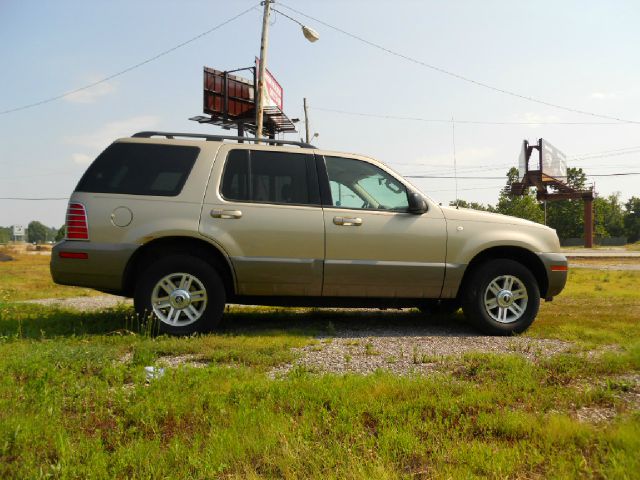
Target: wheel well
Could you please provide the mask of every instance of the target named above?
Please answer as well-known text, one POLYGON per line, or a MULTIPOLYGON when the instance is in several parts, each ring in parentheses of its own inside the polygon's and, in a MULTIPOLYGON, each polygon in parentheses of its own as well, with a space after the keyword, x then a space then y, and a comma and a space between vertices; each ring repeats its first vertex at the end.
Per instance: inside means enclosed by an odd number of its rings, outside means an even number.
POLYGON ((530 270, 534 276, 539 286, 541 298, 544 298, 548 288, 548 280, 546 271, 543 263, 534 253, 524 248, 516 247, 508 247, 493 247, 478 253, 469 263, 465 271, 461 284, 462 286, 457 293, 463 291, 465 283, 477 266, 488 260, 500 258, 510 259, 519 262, 530 270))
POLYGON ((227 298, 234 297, 235 291, 232 271, 227 259, 218 248, 203 240, 187 237, 164 237, 147 243, 136 250, 127 265, 124 275, 124 294, 129 297, 133 296, 138 278, 147 265, 160 257, 172 254, 183 254, 187 253, 200 258, 210 264, 220 275, 224 284, 227 298))

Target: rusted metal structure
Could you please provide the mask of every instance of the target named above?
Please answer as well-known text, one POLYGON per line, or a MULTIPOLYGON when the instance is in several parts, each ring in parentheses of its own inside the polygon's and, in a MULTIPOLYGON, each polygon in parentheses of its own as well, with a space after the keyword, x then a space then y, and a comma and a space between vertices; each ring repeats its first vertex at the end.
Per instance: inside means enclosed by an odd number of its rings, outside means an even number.
MULTIPOLYGON (((208 116, 197 116, 189 118, 202 124, 214 124, 228 130, 233 128, 238 129, 238 136, 244 136, 246 132, 256 134, 256 95, 255 91, 256 77, 256 68, 255 66, 228 71, 222 71, 204 67, 203 78, 203 112, 208 116), (231 74, 242 71, 250 71, 252 76, 250 80, 231 74)), ((260 136, 267 136, 274 139, 276 133, 289 132, 296 132, 294 122, 286 116, 282 110, 282 103, 278 105, 268 105, 264 107, 264 126, 260 136)))
POLYGON ((594 191, 593 187, 583 190, 576 189, 567 184, 566 167, 566 159, 563 153, 541 137, 536 144, 531 145, 524 139, 520 157, 519 166, 520 180, 511 185, 511 195, 525 195, 532 186, 536 188, 538 201, 552 201, 581 199, 584 203, 584 248, 593 248, 593 207, 594 191), (538 161, 536 165, 530 167, 529 162, 535 149, 538 153, 538 161))

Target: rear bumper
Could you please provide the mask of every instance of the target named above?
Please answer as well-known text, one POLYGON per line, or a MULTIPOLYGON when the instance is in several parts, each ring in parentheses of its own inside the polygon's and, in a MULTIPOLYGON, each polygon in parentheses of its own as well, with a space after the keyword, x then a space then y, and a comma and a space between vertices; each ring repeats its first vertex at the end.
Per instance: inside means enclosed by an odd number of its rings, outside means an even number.
MULTIPOLYGON (((130 258, 139 245, 135 244, 105 244, 81 241, 64 240, 54 246, 52 253, 50 267, 51 274, 55 283, 65 285, 85 287, 114 292, 119 292, 123 291, 124 272, 130 258), (86 258, 60 258, 61 252, 81 254, 86 254, 86 258)), ((81 257, 85 255, 75 255, 81 257)))
POLYGON ((548 282, 548 287, 546 293, 544 293, 544 299, 549 300, 560 293, 564 288, 566 284, 568 273, 568 263, 566 258, 563 254, 557 253, 538 253, 538 256, 544 265, 546 271, 548 282))

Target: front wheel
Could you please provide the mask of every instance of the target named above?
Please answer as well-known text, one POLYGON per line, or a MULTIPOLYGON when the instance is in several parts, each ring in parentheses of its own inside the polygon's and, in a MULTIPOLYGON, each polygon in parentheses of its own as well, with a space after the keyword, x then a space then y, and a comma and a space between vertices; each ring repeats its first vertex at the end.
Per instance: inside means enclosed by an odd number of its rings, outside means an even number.
POLYGON ((207 332, 220 323, 225 304, 225 291, 223 283, 215 269, 203 260, 187 255, 170 255, 154 262, 144 270, 136 288, 134 302, 136 311, 141 318, 146 318, 151 315, 157 319, 160 332, 175 335, 186 335, 196 332, 207 332))
POLYGON ((539 286, 533 274, 523 265, 510 259, 495 259, 484 263, 475 268, 465 286, 463 294, 463 310, 467 319, 485 333, 493 335, 508 335, 525 331, 535 319, 539 308, 540 300, 539 286))

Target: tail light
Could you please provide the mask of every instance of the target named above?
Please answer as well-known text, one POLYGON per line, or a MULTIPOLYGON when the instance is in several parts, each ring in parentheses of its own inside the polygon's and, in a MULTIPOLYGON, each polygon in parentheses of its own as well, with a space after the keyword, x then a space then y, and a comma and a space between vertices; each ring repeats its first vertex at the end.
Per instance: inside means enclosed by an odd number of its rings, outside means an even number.
POLYGON ((84 205, 77 203, 69 203, 66 215, 66 228, 67 226, 66 238, 70 240, 89 240, 87 217, 84 205))

